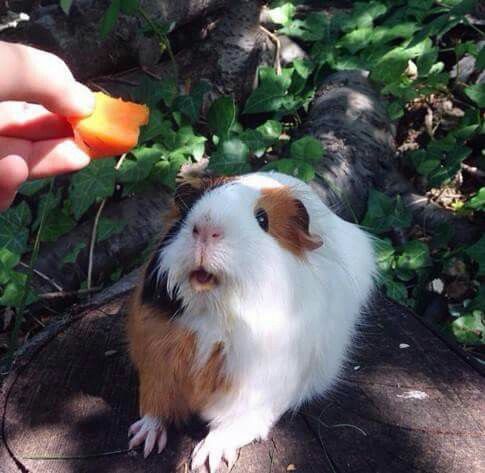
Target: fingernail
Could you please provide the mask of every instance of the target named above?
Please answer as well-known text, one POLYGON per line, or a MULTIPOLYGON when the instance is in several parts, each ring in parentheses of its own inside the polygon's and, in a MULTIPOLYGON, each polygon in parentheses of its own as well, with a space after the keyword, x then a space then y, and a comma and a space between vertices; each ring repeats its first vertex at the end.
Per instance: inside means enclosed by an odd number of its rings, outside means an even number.
POLYGON ((69 161, 71 165, 72 170, 79 170, 85 167, 89 164, 91 160, 89 156, 74 143, 74 141, 70 141, 65 144, 70 148, 68 153, 66 149, 65 155, 69 157, 69 161))
POLYGON ((76 104, 79 111, 79 116, 85 116, 89 115, 94 112, 95 104, 95 97, 93 92, 87 87, 80 83, 76 84, 75 96, 76 104))

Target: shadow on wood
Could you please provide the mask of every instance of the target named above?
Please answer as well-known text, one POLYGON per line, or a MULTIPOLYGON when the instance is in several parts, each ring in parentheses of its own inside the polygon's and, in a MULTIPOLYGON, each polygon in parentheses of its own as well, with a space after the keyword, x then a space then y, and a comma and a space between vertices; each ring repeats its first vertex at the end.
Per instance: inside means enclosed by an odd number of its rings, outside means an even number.
MULTIPOLYGON (((483 379, 462 359, 437 338, 407 310, 382 298, 378 298, 340 385, 321 402, 306 407, 301 414, 287 416, 274 428, 268 441, 246 447, 242 451, 233 472, 285 472, 293 464, 297 472, 429 472, 478 472, 484 465, 479 447, 484 441, 483 379)), ((128 427, 137 417, 136 376, 127 357, 123 329, 122 298, 98 309, 94 309, 52 326, 31 343, 5 381, 0 400, 0 410, 4 443, 0 447, 0 464, 3 472, 27 471, 36 473, 141 472, 185 472, 194 437, 201 434, 200 430, 189 430, 190 434, 171 432, 167 448, 162 455, 153 455, 145 460, 140 452, 126 452, 128 427)))

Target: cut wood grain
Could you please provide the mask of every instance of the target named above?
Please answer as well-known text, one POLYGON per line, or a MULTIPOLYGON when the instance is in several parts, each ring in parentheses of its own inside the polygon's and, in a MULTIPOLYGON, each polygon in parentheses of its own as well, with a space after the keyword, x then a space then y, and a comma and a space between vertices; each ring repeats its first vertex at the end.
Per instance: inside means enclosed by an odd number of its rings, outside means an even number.
MULTIPOLYGON (((450 349, 405 308, 380 297, 376 301, 339 386, 322 401, 306 407, 301 414, 285 416, 273 430, 268 441, 244 447, 234 469, 234 473, 285 472, 290 464, 298 472, 327 473, 394 473, 409 472, 444 473, 479 472, 485 468, 483 451, 485 415, 483 397, 485 381, 466 361, 450 349)), ((123 327, 122 298, 118 297, 114 302, 88 311, 51 327, 30 343, 4 382, 0 398, 0 414, 3 442, 0 446, 1 472, 65 473, 116 472, 183 472, 196 438, 201 438, 201 429, 188 429, 184 432, 170 432, 168 447, 162 455, 153 455, 145 461, 140 452, 127 452, 127 428, 137 416, 136 376, 127 357, 123 327)))

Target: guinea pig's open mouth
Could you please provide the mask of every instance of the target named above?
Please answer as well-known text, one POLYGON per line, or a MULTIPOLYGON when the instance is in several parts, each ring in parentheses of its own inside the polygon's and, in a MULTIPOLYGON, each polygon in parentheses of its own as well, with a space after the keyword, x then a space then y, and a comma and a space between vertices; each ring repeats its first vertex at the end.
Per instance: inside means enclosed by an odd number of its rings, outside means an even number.
POLYGON ((203 267, 199 267, 199 268, 191 272, 189 276, 189 280, 192 287, 196 292, 208 291, 214 288, 218 284, 218 280, 216 276, 206 271, 203 267))

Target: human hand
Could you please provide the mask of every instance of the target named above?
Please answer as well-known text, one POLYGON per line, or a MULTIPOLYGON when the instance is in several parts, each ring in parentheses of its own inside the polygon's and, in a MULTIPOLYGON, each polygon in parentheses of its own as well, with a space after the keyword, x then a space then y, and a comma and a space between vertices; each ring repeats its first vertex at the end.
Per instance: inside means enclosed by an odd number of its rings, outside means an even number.
POLYGON ((72 129, 64 116, 88 116, 94 109, 94 96, 88 88, 75 80, 66 64, 55 55, 26 46, 0 41, 0 55, 3 71, 0 75, 0 211, 5 210, 11 204, 20 185, 28 179, 36 179, 79 170, 91 162, 89 156, 75 144, 72 135, 72 129))

